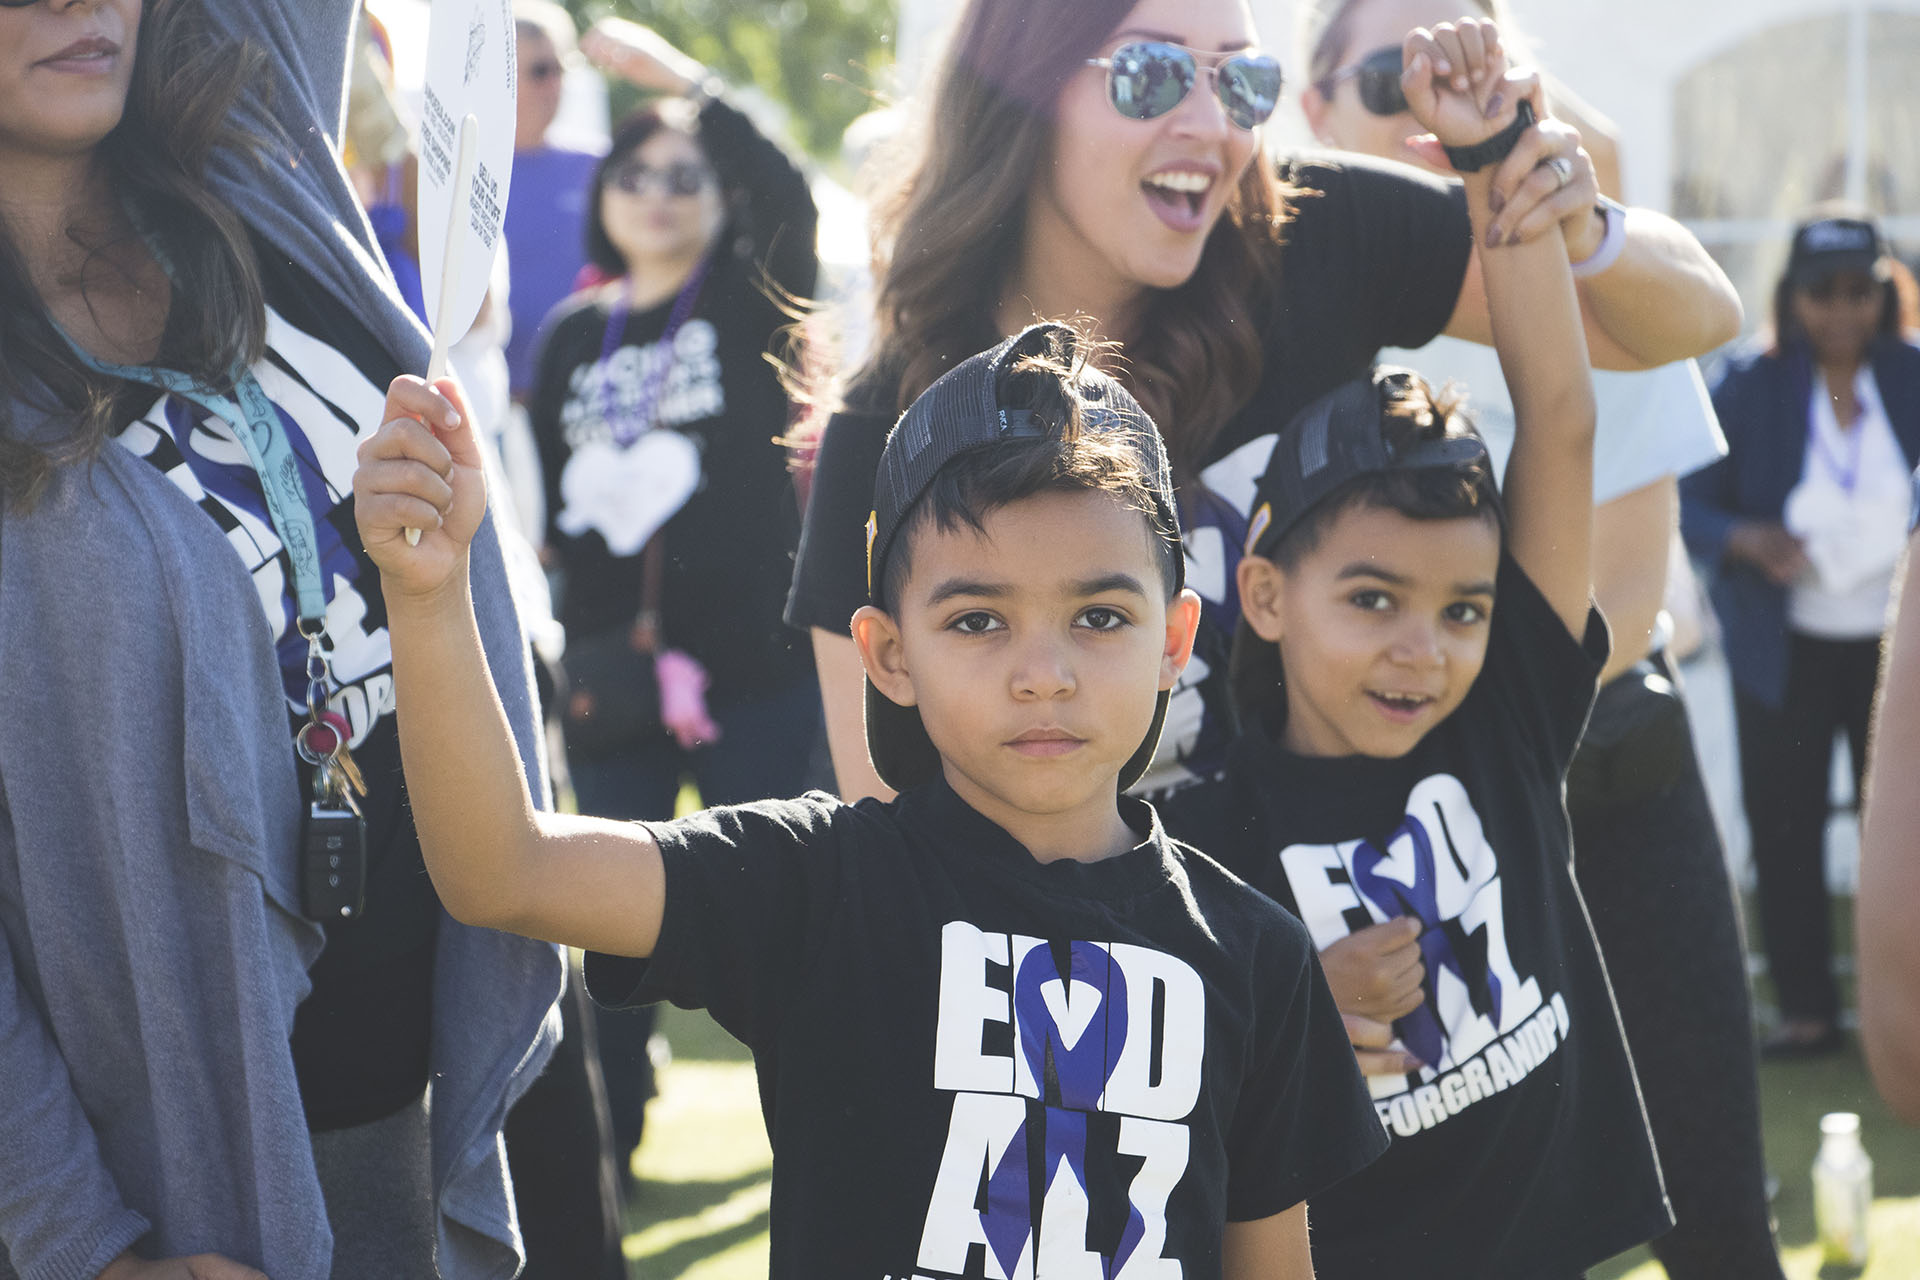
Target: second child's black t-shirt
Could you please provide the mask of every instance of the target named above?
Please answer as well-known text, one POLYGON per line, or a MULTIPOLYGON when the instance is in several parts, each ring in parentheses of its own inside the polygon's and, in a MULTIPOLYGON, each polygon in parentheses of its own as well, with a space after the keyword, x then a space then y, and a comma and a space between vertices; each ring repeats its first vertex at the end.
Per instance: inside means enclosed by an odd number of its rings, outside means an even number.
POLYGON ((771 1224, 772 1276, 866 1280, 1066 1274, 1219 1276, 1222 1223, 1278 1214, 1360 1168, 1385 1146, 1311 945, 1296 921, 1205 857, 1166 839, 1150 807, 1121 802, 1142 843, 1101 863, 1042 862, 938 780, 887 804, 843 805, 823 795, 717 810, 675 823, 652 824, 666 867, 665 921, 651 962, 589 955, 586 975, 596 999, 620 1004, 662 1000, 705 1009, 754 1051, 775 1163, 771 1224))
POLYGON ((1281 747, 1267 725, 1252 724, 1231 751, 1226 782, 1192 788, 1168 802, 1166 820, 1183 838, 1210 841, 1226 864, 1297 914, 1321 950, 1357 930, 1407 914, 1421 918, 1426 1002, 1394 1023, 1395 1044, 1424 1063, 1410 1075, 1370 1078, 1376 1112, 1393 1137, 1389 1152, 1367 1170, 1310 1202, 1314 1255, 1321 1280, 1403 1275, 1470 1280, 1567 1277, 1664 1231, 1671 1221, 1632 1069, 1598 949, 1571 873, 1571 842, 1561 794, 1563 774, 1582 732, 1608 646, 1603 623, 1594 614, 1582 644, 1510 557, 1500 567, 1487 661, 1463 704, 1407 755, 1396 759, 1302 757, 1281 747))

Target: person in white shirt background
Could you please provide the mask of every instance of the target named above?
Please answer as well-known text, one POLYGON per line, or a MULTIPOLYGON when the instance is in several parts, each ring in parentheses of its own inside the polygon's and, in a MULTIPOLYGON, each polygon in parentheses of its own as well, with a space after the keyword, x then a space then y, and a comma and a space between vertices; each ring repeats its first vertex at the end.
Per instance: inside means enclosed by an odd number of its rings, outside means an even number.
POLYGON ((1713 395, 1731 449, 1727 459, 1690 477, 1683 485, 1683 523, 1691 549, 1716 568, 1712 589, 1733 682, 1745 809, 1751 829, 1764 945, 1782 1016, 1762 1054, 1796 1056, 1833 1050, 1843 1042, 1839 994, 1833 975, 1823 849, 1835 733, 1847 735, 1857 796, 1892 579, 1909 526, 1911 473, 1920 457, 1920 350, 1912 342, 1912 278, 1889 254, 1877 226, 1862 214, 1825 208, 1800 224, 1775 295, 1774 333, 1764 349, 1729 363, 1713 395))

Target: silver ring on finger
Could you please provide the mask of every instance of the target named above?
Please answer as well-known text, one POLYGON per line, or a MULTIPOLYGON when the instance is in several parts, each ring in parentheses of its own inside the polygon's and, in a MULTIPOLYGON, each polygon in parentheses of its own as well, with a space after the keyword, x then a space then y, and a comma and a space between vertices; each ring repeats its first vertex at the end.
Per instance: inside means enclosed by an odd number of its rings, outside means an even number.
POLYGON ((1543 162, 1546 167, 1556 174, 1558 181, 1558 189, 1562 189, 1568 185, 1572 178, 1574 167, 1573 162, 1565 156, 1556 155, 1543 162))

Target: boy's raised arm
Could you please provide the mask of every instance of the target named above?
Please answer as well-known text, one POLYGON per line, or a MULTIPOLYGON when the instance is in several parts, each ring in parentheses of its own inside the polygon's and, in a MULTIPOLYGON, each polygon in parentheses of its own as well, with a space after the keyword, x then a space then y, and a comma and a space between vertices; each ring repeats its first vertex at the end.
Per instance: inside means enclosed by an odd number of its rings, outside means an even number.
POLYGON ((485 483, 465 401, 452 378, 429 385, 406 375, 391 384, 381 429, 361 445, 354 487, 356 516, 364 546, 380 569, 392 643, 396 706, 406 783, 427 868, 446 908, 460 921, 615 954, 645 957, 658 939, 664 895, 664 873, 658 848, 643 827, 538 812, 532 802, 474 622, 467 553, 486 509, 485 483), (417 547, 405 541, 406 528, 422 530, 417 547))
MULTIPOLYGON (((1489 203, 1497 165, 1462 175, 1481 261, 1494 342, 1515 409, 1516 435, 1503 486, 1511 554, 1575 636, 1583 635, 1591 599, 1592 462, 1595 410, 1588 351, 1579 304, 1563 239, 1549 234, 1523 244, 1488 244, 1495 214, 1489 203)), ((1543 113, 1545 100, 1537 75, 1506 72, 1504 54, 1495 49, 1482 56, 1477 37, 1464 45, 1449 23, 1437 29, 1410 33, 1403 51, 1407 68, 1402 84, 1418 118, 1459 127, 1471 113, 1504 118, 1519 97, 1543 113), (1460 91, 1434 75, 1433 66, 1442 58, 1471 75, 1472 87, 1460 91)), ((1542 165, 1526 181, 1550 184, 1559 180, 1553 170, 1542 165)))

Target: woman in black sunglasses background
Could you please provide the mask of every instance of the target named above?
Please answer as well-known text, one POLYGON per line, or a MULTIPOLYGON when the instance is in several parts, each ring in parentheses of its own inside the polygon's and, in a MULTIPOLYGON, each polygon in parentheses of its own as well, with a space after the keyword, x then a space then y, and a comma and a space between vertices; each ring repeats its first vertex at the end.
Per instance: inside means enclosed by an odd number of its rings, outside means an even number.
MULTIPOLYGON (((1418 346, 1442 330, 1485 341, 1490 335, 1460 187, 1396 164, 1270 159, 1258 131, 1279 96, 1278 70, 1239 0, 1097 0, 1036 6, 1024 0, 971 0, 961 12, 910 134, 885 168, 894 184, 876 203, 876 342, 859 369, 846 370, 839 409, 825 425, 787 618, 812 632, 841 794, 885 794, 864 759, 859 665, 847 630, 851 613, 866 601, 864 530, 883 436, 901 409, 948 367, 1036 318, 1082 316, 1122 347, 1113 364, 1163 428, 1181 489, 1193 583, 1206 601, 1197 655, 1175 693, 1157 759, 1138 789, 1154 794, 1213 774, 1232 734, 1224 672, 1238 609, 1231 588, 1253 486, 1277 430, 1304 404, 1365 369, 1384 345, 1418 346)), ((1616 264, 1582 283, 1590 348, 1602 363, 1643 367, 1709 350, 1738 329, 1738 304, 1724 278, 1692 238, 1665 218, 1635 213, 1616 264)), ((1606 241, 1592 174, 1572 129, 1547 118, 1520 133, 1495 182, 1507 204, 1495 229, 1505 237, 1564 234, 1575 261, 1590 258, 1606 241), (1540 165, 1561 158, 1571 182, 1540 165)))
POLYGON ((1830 1052, 1843 1045, 1823 857, 1835 734, 1846 734, 1857 797, 1891 583, 1910 515, 1908 476, 1920 458, 1920 349, 1915 343, 1912 277, 1889 255, 1877 225, 1858 211, 1825 208, 1799 225, 1774 295, 1772 333, 1762 349, 1730 362, 1713 393, 1731 448, 1726 459, 1683 482, 1683 526, 1691 549, 1714 569, 1711 588, 1733 684, 1744 805, 1750 826, 1764 948, 1783 1019, 1762 1050, 1786 1058, 1830 1052))
MULTIPOLYGON (((561 579, 559 618, 567 630, 566 756, 580 813, 626 819, 669 819, 686 776, 710 806, 804 791, 819 737, 819 696, 807 647, 780 620, 800 514, 784 454, 774 443, 789 426, 788 400, 769 356, 790 319, 780 299, 808 297, 816 285, 816 210, 805 174, 724 97, 702 67, 644 26, 607 18, 581 41, 588 59, 665 98, 621 124, 588 189, 585 253, 608 282, 561 303, 545 324, 528 409, 546 484, 546 550, 561 579), (662 694, 633 704, 619 695, 637 688, 662 694)), ((645 1044, 654 1019, 651 1009, 597 1011, 618 1164, 626 1176, 652 1086, 645 1044)))
MULTIPOLYGON (((1751 1006, 1736 901, 1673 666, 1660 651, 1670 549, 1678 512, 1678 476, 1715 461, 1723 450, 1696 371, 1681 364, 1649 373, 1597 373, 1595 593, 1613 634, 1613 652, 1567 787, 1577 874, 1608 969, 1665 1175, 1677 1225, 1651 1246, 1674 1280, 1782 1276, 1767 1211, 1751 1006)), ((1321 0, 1302 11, 1299 42, 1312 80, 1301 102, 1316 137, 1333 147, 1425 166, 1429 160, 1405 140, 1421 131, 1400 91, 1402 34, 1408 25, 1445 20, 1460 0, 1321 0)), ((1503 461, 1513 419, 1499 371, 1484 349, 1442 338, 1420 350, 1389 354, 1435 381, 1463 379, 1476 420, 1503 461)), ((1614 141, 1567 90, 1550 82, 1549 97, 1577 123, 1608 191, 1619 191, 1614 141)), ((1492 0, 1473 0, 1488 19, 1504 17, 1492 0)))

